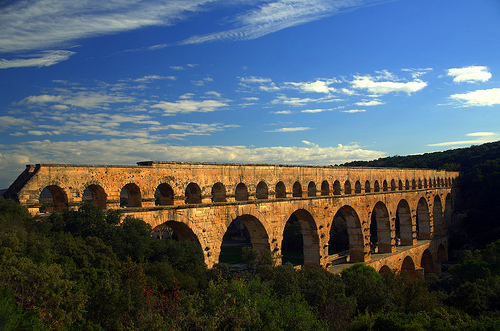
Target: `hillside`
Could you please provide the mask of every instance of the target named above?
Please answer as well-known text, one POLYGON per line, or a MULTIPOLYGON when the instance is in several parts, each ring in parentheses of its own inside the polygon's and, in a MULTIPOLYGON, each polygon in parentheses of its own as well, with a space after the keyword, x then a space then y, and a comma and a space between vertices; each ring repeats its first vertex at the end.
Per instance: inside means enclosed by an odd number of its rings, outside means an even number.
POLYGON ((471 147, 418 155, 389 157, 371 161, 356 161, 343 164, 347 166, 382 167, 417 168, 429 168, 460 171, 460 195, 456 204, 455 212, 468 215, 460 222, 456 222, 450 230, 455 248, 465 245, 482 248, 487 244, 500 238, 500 142, 494 142, 471 147))

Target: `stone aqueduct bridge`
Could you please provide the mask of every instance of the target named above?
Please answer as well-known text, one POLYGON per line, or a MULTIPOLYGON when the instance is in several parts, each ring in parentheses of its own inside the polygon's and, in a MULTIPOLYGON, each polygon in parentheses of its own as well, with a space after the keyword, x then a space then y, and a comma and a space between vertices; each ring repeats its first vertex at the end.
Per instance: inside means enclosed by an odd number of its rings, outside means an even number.
POLYGON ((303 236, 304 264, 328 267, 332 257, 328 255, 331 227, 336 214, 341 213, 346 221, 349 243, 349 258, 351 262, 369 262, 379 270, 383 268, 434 271, 438 262, 447 259, 447 242, 446 231, 453 212, 455 185, 459 173, 423 169, 371 168, 200 163, 158 162, 139 162, 137 166, 40 164, 27 166, 25 170, 5 193, 5 197, 16 199, 34 214, 39 212, 41 191, 46 188, 52 193, 55 210, 79 207, 90 190, 94 204, 103 209, 120 209, 120 194, 124 188, 128 194, 128 206, 123 208, 124 214, 140 218, 158 230, 166 225, 173 229, 181 240, 197 241, 203 249, 206 263, 209 267, 218 262, 223 237, 232 221, 238 218, 245 224, 250 233, 252 246, 257 249, 269 249, 279 261, 284 228, 292 213, 299 219, 303 236))

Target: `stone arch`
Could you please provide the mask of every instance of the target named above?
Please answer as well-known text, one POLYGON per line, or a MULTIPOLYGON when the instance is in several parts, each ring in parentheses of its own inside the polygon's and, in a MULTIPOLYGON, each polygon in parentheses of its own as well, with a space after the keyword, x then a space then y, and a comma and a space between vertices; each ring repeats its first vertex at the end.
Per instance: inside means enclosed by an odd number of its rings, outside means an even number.
POLYGON ((293 191, 292 196, 295 197, 302 197, 302 187, 299 181, 296 181, 293 185, 293 191))
POLYGON ((359 179, 357 182, 356 180, 355 187, 355 192, 356 194, 361 193, 361 185, 359 179))
POLYGON ((428 183, 426 178, 424 178, 423 185, 424 189, 428 188, 428 183))
POLYGON ((411 185, 411 189, 414 190, 416 190, 417 186, 416 181, 415 179, 412 179, 411 185))
POLYGON ((437 177, 436 184, 438 185, 435 187, 441 187, 441 181, 440 177, 437 177))
POLYGON ((343 218, 345 219, 347 229, 349 244, 349 248, 350 262, 365 262, 365 245, 363 232, 358 214, 356 212, 352 207, 348 205, 344 205, 338 210, 336 214, 341 213, 343 218))
POLYGON ((339 181, 337 180, 336 180, 333 185, 333 194, 336 195, 341 195, 341 186, 339 181))
POLYGON ((181 222, 173 221, 168 221, 164 223, 157 226, 153 228, 153 232, 165 230, 166 227, 172 229, 175 233, 179 241, 188 241, 195 242, 201 246, 200 242, 197 236, 190 227, 186 224, 181 222))
POLYGON ((57 184, 50 184, 41 189, 39 195, 39 202, 43 205, 44 201, 51 204, 51 206, 45 210, 41 210, 41 212, 49 212, 53 211, 56 212, 60 212, 67 208, 68 208, 68 198, 67 194, 63 188, 57 184))
POLYGON ((249 197, 248 189, 246 185, 244 183, 240 183, 236 186, 235 193, 235 200, 238 201, 247 201, 249 197))
POLYGON ((453 213, 452 202, 452 198, 450 193, 449 192, 446 196, 445 201, 444 213, 443 218, 443 222, 445 229, 449 229, 448 228, 450 225, 452 218, 453 213))
POLYGON ((268 199, 269 195, 268 192, 268 188, 267 184, 263 181, 260 181, 257 186, 256 189, 256 198, 259 199, 268 199))
POLYGON ((413 229, 414 229, 410 206, 406 200, 402 199, 398 204, 396 214, 396 236, 398 236, 398 224, 399 226, 399 236, 401 245, 410 246, 414 245, 414 233, 413 229))
POLYGON ((370 193, 371 191, 370 183, 367 179, 365 182, 365 193, 370 193))
POLYGON ((394 179, 392 179, 391 182, 391 191, 395 191, 396 189, 396 184, 394 179))
POLYGON ((439 195, 434 196, 433 209, 433 219, 434 231, 436 235, 442 235, 446 234, 446 228, 444 222, 443 216, 443 212, 441 200, 439 195))
POLYGON ((433 235, 432 234, 433 231, 430 219, 428 203, 424 197, 419 199, 417 206, 417 220, 416 224, 417 228, 417 239, 432 239, 433 235))
POLYGON ((174 205, 174 192, 172 188, 169 184, 165 183, 160 183, 162 184, 159 184, 155 192, 155 205, 174 205))
POLYGON ((276 184, 275 191, 275 198, 286 198, 286 189, 285 184, 281 181, 280 181, 276 184))
POLYGON ((226 189, 224 185, 220 182, 216 182, 212 187, 211 193, 212 197, 212 202, 216 203, 217 202, 226 202, 227 200, 226 194, 226 189))
POLYGON ((448 261, 448 255, 446 251, 446 247, 442 244, 440 244, 438 248, 437 255, 437 260, 444 262, 448 261))
POLYGON ((386 265, 382 266, 379 270, 379 273, 382 274, 386 273, 390 273, 392 272, 391 268, 386 265))
POLYGON ((407 272, 410 279, 414 279, 417 278, 417 273, 415 269, 415 265, 413 260, 410 256, 406 256, 402 263, 401 270, 403 272, 407 272))
POLYGON ((311 181, 308 185, 308 197, 312 197, 316 196, 317 193, 316 186, 315 182, 311 181))
POLYGON ((436 188, 437 186, 436 179, 435 177, 432 181, 433 185, 432 183, 432 187, 436 188))
POLYGON ((401 191, 403 190, 403 184, 402 180, 399 180, 398 185, 398 190, 401 191))
POLYGON ((303 258, 305 266, 313 265, 318 266, 320 265, 320 258, 319 235, 318 228, 315 221, 313 217, 307 210, 303 209, 298 209, 290 215, 283 229, 284 234, 286 226, 294 217, 299 221, 303 242, 303 258))
POLYGON ((424 270, 424 275, 433 274, 438 274, 438 272, 437 267, 431 254, 427 248, 423 253, 422 256, 420 265, 424 270))
POLYGON ((387 180, 384 180, 383 183, 383 191, 388 191, 388 185, 387 180))
POLYGON ((330 193, 330 189, 328 181, 324 180, 321 185, 321 195, 324 196, 328 196, 330 193))
POLYGON ((378 180, 375 180, 374 185, 374 192, 379 192, 380 190, 380 186, 378 180))
POLYGON ((188 204, 198 204, 202 202, 201 195, 201 190, 197 183, 192 182, 187 185, 187 186, 185 190, 185 203, 188 204))
POLYGON ((410 184, 409 180, 406 180, 405 183, 405 190, 409 190, 410 188, 410 184))
POLYGON ((418 189, 422 189, 422 181, 419 177, 418 182, 418 189))
POLYGON ((123 187, 121 191, 121 195, 127 195, 126 200, 125 200, 119 204, 123 207, 142 207, 142 202, 141 191, 138 185, 134 183, 128 183, 123 187))
POLYGON ((351 194, 351 184, 349 180, 346 180, 344 184, 344 194, 351 194))
POLYGON ((87 191, 91 194, 90 201, 97 207, 103 210, 107 208, 107 195, 103 187, 100 185, 96 183, 90 183, 85 186, 84 193, 82 198, 85 200, 85 192, 87 191))
POLYGON ((377 202, 372 211, 371 218, 370 230, 371 234, 370 241, 372 245, 372 252, 385 253, 390 253, 395 251, 393 236, 393 230, 391 230, 391 224, 387 208, 382 201, 377 202), (376 249, 378 245, 378 250, 376 249))

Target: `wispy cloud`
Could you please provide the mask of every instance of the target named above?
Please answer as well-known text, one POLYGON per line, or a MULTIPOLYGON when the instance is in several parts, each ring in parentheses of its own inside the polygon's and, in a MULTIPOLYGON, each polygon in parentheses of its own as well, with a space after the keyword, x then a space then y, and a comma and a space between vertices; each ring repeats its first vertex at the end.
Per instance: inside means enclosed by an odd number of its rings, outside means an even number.
POLYGON ((500 139, 500 134, 493 132, 476 132, 467 134, 468 137, 476 137, 475 139, 471 139, 458 141, 445 142, 430 144, 427 146, 441 147, 445 147, 465 145, 480 144, 496 141, 500 139))
POLYGON ((264 132, 291 132, 304 131, 312 129, 309 127, 283 127, 285 128, 281 128, 267 131, 264 132))
POLYGON ((36 54, 29 58, 19 58, 11 60, 4 59, 0 59, 0 69, 16 68, 25 67, 48 67, 56 64, 60 62, 68 60, 76 52, 61 50, 56 50, 52 51, 46 51, 40 54, 36 54))
POLYGON ((392 73, 384 71, 374 78, 370 75, 361 75, 355 76, 353 80, 350 83, 352 88, 357 89, 366 90, 376 95, 383 95, 393 93, 403 92, 409 95, 413 93, 421 90, 427 86, 427 83, 419 79, 415 79, 412 81, 406 82, 402 81, 392 73))
POLYGON ((205 100, 199 101, 187 99, 183 99, 175 102, 171 102, 163 101, 157 103, 151 106, 151 108, 156 108, 160 109, 164 111, 164 115, 169 116, 175 115, 180 113, 205 112, 212 112, 220 109, 224 107, 228 106, 228 104, 217 100, 205 100))
POLYGON ((465 93, 461 94, 454 94, 450 96, 450 98, 461 103, 461 105, 465 107, 476 106, 492 106, 500 104, 500 88, 494 88, 492 89, 478 90, 465 93))
POLYGON ((453 82, 457 83, 468 82, 466 83, 484 82, 488 81, 492 76, 492 75, 489 71, 488 67, 484 66, 467 66, 469 67, 457 68, 452 68, 447 70, 447 75, 453 78, 453 82))
POLYGON ((353 113, 366 112, 366 110, 362 109, 353 109, 349 110, 344 110, 341 112, 348 113, 353 113))

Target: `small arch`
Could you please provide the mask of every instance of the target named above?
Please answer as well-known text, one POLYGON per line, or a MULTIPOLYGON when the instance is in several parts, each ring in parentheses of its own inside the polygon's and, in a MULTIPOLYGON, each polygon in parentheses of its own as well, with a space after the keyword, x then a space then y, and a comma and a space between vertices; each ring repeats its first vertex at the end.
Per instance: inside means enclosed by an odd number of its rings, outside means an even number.
POLYGON ((378 181, 377 179, 374 183, 374 192, 379 192, 380 190, 380 186, 378 181))
POLYGON ((418 179, 418 189, 422 189, 422 180, 420 179, 418 179))
POLYGON ((174 205, 174 192, 172 188, 169 184, 164 183, 160 183, 155 191, 155 205, 174 205))
POLYGON ((259 199, 268 199, 268 188, 267 184, 264 181, 260 181, 257 186, 256 189, 256 198, 259 199))
POLYGON ((301 182, 296 181, 293 186, 293 192, 292 196, 295 197, 302 197, 302 187, 300 183, 301 182))
POLYGON ((226 202, 227 197, 225 196, 227 195, 225 186, 220 182, 216 182, 212 187, 211 193, 212 197, 212 202, 216 203, 217 202, 226 202))
POLYGON ((435 177, 433 180, 433 186, 434 188, 438 187, 439 183, 438 185, 438 180, 437 182, 435 177))
POLYGON ((344 194, 351 194, 351 184, 349 180, 347 180, 346 182, 345 180, 344 187, 344 194))
POLYGON ((360 180, 356 181, 355 186, 355 192, 356 194, 361 193, 361 185, 359 181, 360 180))
POLYGON ((445 229, 449 229, 448 228, 450 225, 453 213, 452 200, 451 195, 449 192, 446 196, 445 201, 444 213, 443 218, 443 224, 445 229))
POLYGON ((41 213, 48 212, 60 212, 68 207, 68 199, 66 194, 60 186, 56 185, 49 185, 41 190, 39 197, 39 203, 41 204, 40 211, 41 213))
POLYGON ((286 198, 286 188, 283 182, 281 181, 280 181, 276 184, 275 191, 275 198, 286 198))
POLYGON ((417 278, 417 274, 415 269, 415 265, 413 259, 409 256, 407 256, 403 261, 401 268, 402 273, 403 272, 407 272, 410 279, 415 279, 417 278))
POLYGON ((107 208, 107 195, 101 185, 95 184, 91 184, 86 187, 84 191, 82 200, 86 201, 86 196, 88 198, 90 194, 90 199, 95 206, 103 210, 107 208))
POLYGON ((330 189, 328 181, 324 180, 321 185, 321 195, 324 196, 328 196, 330 192, 330 189))
POLYGON ((387 265, 385 265, 381 267, 379 271, 379 274, 390 273, 392 273, 391 267, 390 269, 387 265))
POLYGON ((246 185, 244 183, 240 183, 236 186, 235 195, 235 200, 238 201, 247 201, 249 196, 248 190, 246 185))
POLYGON ((384 180, 383 183, 383 191, 388 191, 388 184, 386 180, 384 180))
POLYGON ((311 181, 308 185, 308 197, 312 197, 316 196, 317 193, 316 186, 315 182, 311 181))
POLYGON ((370 193, 371 191, 370 182, 367 180, 365 183, 365 193, 370 193))
POLYGON ((403 190, 403 182, 400 180, 399 179, 398 186, 398 190, 401 191, 403 190))
POLYGON ((416 188, 417 188, 415 179, 413 179, 412 182, 411 186, 412 190, 416 190, 416 188))
POLYGON ((423 181, 424 189, 428 188, 428 183, 426 178, 424 178, 424 183, 423 181))
POLYGON ((410 188, 410 184, 409 180, 406 180, 405 183, 405 190, 409 190, 410 188))
POLYGON ((140 188, 134 183, 127 183, 122 189, 120 195, 120 206, 123 207, 142 207, 142 201, 140 188))
POLYGON ((341 186, 339 181, 337 180, 336 180, 333 185, 333 194, 336 195, 341 195, 341 186))
POLYGON ((392 179, 391 182, 391 191, 395 191, 396 189, 396 184, 394 179, 392 179))
POLYGON ((426 276, 430 274, 438 274, 437 269, 437 267, 431 254, 427 248, 422 255, 420 266, 424 269, 424 275, 426 276))
POLYGON ((185 203, 188 204, 198 204, 202 202, 201 195, 201 190, 198 184, 192 182, 186 187, 185 192, 185 203))

